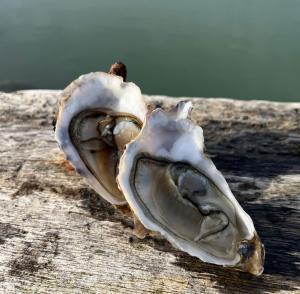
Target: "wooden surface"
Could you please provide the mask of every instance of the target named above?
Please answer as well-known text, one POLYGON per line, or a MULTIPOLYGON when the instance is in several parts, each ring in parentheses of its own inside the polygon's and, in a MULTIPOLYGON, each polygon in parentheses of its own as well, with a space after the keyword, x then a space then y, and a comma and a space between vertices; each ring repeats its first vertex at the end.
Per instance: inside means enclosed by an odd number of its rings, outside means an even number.
MULTIPOLYGON (((244 208, 251 216, 266 248, 265 273, 259 277, 204 263, 175 249, 162 238, 147 238, 142 241, 131 235, 132 221, 118 212, 86 186, 81 178, 63 163, 61 155, 54 139, 51 123, 59 91, 27 91, 11 94, 0 93, 0 237, 0 293, 250 293, 300 293, 300 218, 299 214, 300 182, 300 104, 283 104, 251 101, 247 102, 218 99, 194 99, 194 108, 192 116, 204 129, 207 150, 218 168, 223 172, 234 193, 244 208)), ((169 105, 177 100, 158 97, 147 97, 151 105, 169 105)))

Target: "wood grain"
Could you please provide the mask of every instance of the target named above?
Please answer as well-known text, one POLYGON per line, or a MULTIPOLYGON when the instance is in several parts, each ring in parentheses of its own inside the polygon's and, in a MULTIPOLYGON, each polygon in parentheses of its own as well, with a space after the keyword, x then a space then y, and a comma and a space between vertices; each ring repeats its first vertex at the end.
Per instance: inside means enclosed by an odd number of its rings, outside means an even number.
MULTIPOLYGON (((132 235, 132 220, 123 215, 93 192, 73 170, 65 164, 55 141, 51 124, 60 91, 24 91, 10 94, 0 93, 0 249, 0 293, 201 293, 300 293, 300 153, 300 104, 292 104, 250 101, 246 102, 221 99, 192 99, 195 106, 191 117, 203 127, 207 151, 217 166, 224 174, 238 200, 253 219, 266 248, 265 273, 259 277, 213 265, 203 263, 197 259, 175 249, 163 238, 149 237, 141 241, 132 235)), ((150 108, 160 106, 168 108, 179 99, 157 96, 146 96, 150 108)))

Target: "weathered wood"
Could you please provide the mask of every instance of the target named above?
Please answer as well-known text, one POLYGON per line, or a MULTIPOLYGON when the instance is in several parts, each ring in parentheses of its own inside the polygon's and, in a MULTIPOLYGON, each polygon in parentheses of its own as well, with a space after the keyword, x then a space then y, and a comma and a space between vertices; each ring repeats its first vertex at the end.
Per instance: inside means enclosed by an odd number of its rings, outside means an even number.
MULTIPOLYGON (((265 274, 259 277, 203 263, 197 259, 175 249, 164 239, 150 236, 141 241, 132 235, 132 222, 95 194, 76 173, 63 164, 61 154, 54 139, 51 123, 59 91, 25 91, 11 94, 0 93, 0 155, 0 293, 280 293, 299 293, 300 289, 300 219, 299 215, 300 173, 300 104, 290 104, 250 101, 246 102, 221 99, 195 99, 192 116, 204 129, 207 150, 217 166, 224 174, 237 198, 245 209, 252 217, 266 248, 265 274)), ((147 98, 149 104, 167 107, 178 100, 157 96, 147 98)))

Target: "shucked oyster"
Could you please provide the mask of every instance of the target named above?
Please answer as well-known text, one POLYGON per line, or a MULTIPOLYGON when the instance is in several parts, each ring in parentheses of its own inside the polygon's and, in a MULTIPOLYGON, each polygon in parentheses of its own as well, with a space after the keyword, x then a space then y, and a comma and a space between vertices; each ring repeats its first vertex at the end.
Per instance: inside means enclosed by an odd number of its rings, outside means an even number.
POLYGON ((160 233, 178 248, 206 262, 227 266, 233 266, 256 275, 261 274, 263 270, 264 254, 264 248, 255 230, 252 220, 241 207, 233 195, 226 181, 210 159, 206 157, 203 151, 204 143, 202 129, 187 119, 191 106, 191 102, 179 104, 176 111, 167 113, 159 109, 153 111, 146 121, 138 137, 128 145, 120 160, 118 182, 131 208, 146 228, 160 233))
POLYGON ((140 131, 147 110, 140 89, 135 84, 124 82, 122 77, 102 72, 97 72, 81 76, 67 87, 62 93, 56 125, 55 135, 60 147, 64 152, 67 160, 69 160, 95 191, 113 204, 124 204, 126 201, 116 182, 116 177, 119 159, 125 145, 133 139, 140 131))

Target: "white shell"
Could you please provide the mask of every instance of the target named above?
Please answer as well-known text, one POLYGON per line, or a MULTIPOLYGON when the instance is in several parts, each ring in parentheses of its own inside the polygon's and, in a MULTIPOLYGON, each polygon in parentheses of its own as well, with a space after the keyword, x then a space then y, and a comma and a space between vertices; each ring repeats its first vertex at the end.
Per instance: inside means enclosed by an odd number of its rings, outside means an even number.
MULTIPOLYGON (((71 138, 70 131, 70 126, 74 117, 86 111, 92 111, 98 109, 103 109, 111 112, 115 114, 122 113, 126 113, 140 121, 143 122, 147 111, 145 103, 139 87, 130 82, 123 82, 123 78, 118 76, 109 74, 102 72, 96 72, 83 75, 73 82, 63 91, 60 103, 56 126, 55 137, 66 157, 81 175, 85 178, 87 182, 95 191, 112 204, 124 204, 127 200, 114 197, 97 179, 86 165, 79 153, 71 138)), ((120 124, 114 131, 115 136, 123 130, 120 124)), ((122 123, 122 127, 126 127, 126 123, 122 123)))
MULTIPOLYGON (((191 102, 178 104, 176 111, 167 113, 160 109, 154 110, 146 120, 142 130, 133 142, 128 144, 120 160, 118 182, 131 208, 146 228, 158 232, 164 236, 176 247, 206 262, 227 266, 235 266, 258 275, 263 271, 262 265, 264 257, 264 251, 256 232, 251 218, 241 207, 235 198, 222 174, 218 171, 213 163, 204 153, 204 141, 202 129, 186 118, 191 108, 191 102), (160 187, 174 185, 169 183, 170 177, 162 178, 160 171, 169 164, 175 164, 182 163, 193 168, 209 181, 207 187, 216 186, 216 190, 210 188, 209 197, 214 196, 201 209, 209 209, 213 206, 218 208, 222 213, 218 214, 218 221, 222 224, 222 215, 226 216, 228 222, 222 231, 205 238, 202 231, 203 227, 213 230, 209 226, 209 222, 201 221, 199 234, 192 240, 181 235, 184 227, 185 211, 174 213, 170 219, 167 214, 172 211, 172 205, 178 205, 178 196, 171 195, 172 200, 159 200, 157 195, 163 191, 170 191, 160 187), (221 256, 218 250, 214 248, 232 240, 235 241, 235 236, 243 237, 240 243, 232 243, 232 247, 226 247, 227 253, 221 256), (246 248, 246 257, 241 259, 240 250, 246 248), (168 203, 163 211, 163 201, 168 203), (252 250, 249 254, 248 246, 252 250), (155 168, 151 164, 157 164, 155 168), (208 241, 209 246, 204 243, 208 241)), ((197 224, 193 223, 190 230, 195 232, 197 224)), ((181 174, 178 178, 178 186, 181 178, 181 174)), ((173 211, 179 211, 176 206, 173 211)), ((187 201, 181 198, 182 203, 187 201)))

